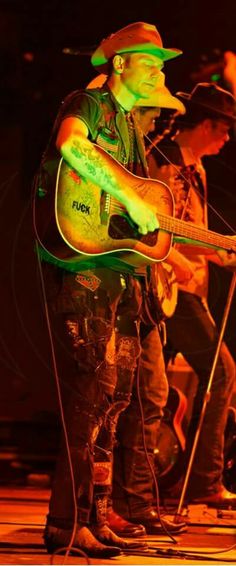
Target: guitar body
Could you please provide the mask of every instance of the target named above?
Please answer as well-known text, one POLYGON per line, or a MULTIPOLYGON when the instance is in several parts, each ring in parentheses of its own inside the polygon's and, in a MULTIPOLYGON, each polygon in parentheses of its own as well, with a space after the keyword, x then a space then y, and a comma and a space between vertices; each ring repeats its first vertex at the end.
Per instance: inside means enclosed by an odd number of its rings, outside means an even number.
MULTIPOLYGON (((99 189, 95 184, 80 176, 61 158, 58 169, 55 189, 47 192, 42 196, 38 196, 37 187, 34 202, 34 213, 37 238, 41 245, 51 256, 68 263, 73 262, 86 266, 86 261, 91 264, 91 259, 109 255, 119 257, 123 262, 133 266, 140 266, 162 260, 168 255, 172 242, 172 234, 160 229, 146 235, 141 235, 123 207, 107 193, 99 189)), ((136 176, 132 174, 114 160, 122 171, 122 177, 144 201, 155 206, 158 210, 173 217, 173 197, 167 185, 157 181, 136 176)))
MULTIPOLYGON (((186 444, 189 422, 186 417, 187 405, 187 399, 183 392, 177 387, 170 385, 167 403, 164 409, 164 416, 161 421, 158 438, 154 452, 154 463, 156 476, 161 494, 168 497, 175 498, 175 487, 185 477, 187 463, 186 458, 186 444)), ((232 492, 236 492, 236 407, 230 406, 228 410, 228 414, 226 426, 224 433, 224 460, 223 479, 225 487, 232 492)))
POLYGON ((186 443, 186 421, 185 416, 187 408, 187 401, 186 397, 180 389, 171 385, 169 389, 167 404, 164 410, 164 416, 161 422, 156 448, 154 451, 154 462, 158 483, 161 489, 168 489, 178 481, 183 471, 184 458, 186 443))
POLYGON ((154 297, 156 297, 156 308, 157 308, 161 318, 168 318, 173 316, 177 304, 178 290, 178 283, 177 283, 174 271, 171 265, 166 262, 160 262, 162 263, 157 263, 152 266, 152 292, 154 297))

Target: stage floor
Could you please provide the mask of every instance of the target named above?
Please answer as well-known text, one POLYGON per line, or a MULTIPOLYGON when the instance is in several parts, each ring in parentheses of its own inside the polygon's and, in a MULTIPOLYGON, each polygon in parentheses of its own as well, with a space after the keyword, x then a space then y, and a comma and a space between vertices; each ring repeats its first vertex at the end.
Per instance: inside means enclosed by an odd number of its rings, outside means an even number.
MULTIPOLYGON (((236 564, 236 547, 227 550, 234 545, 236 546, 236 512, 225 512, 219 517, 217 511, 203 506, 190 506, 183 511, 189 524, 188 532, 176 537, 177 544, 173 544, 170 538, 164 534, 160 537, 148 536, 147 541, 149 550, 142 555, 137 554, 127 555, 123 554, 110 560, 89 559, 89 564, 143 565, 148 564, 200 564, 236 564), (179 555, 183 550, 192 555, 179 555)), ((0 526, 0 565, 12 564, 16 565, 65 564, 86 564, 86 559, 76 556, 69 556, 65 558, 61 556, 53 556, 53 562, 44 547, 42 537, 49 496, 49 489, 21 486, 17 487, 5 486, 0 488, 0 505, 1 509, 0 526)))

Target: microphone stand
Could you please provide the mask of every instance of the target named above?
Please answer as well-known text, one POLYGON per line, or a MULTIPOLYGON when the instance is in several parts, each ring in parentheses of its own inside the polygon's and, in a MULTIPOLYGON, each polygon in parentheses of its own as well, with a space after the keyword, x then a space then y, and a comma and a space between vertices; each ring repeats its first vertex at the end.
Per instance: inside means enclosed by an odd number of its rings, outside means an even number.
POLYGON ((204 398, 201 412, 197 429, 191 452, 187 469, 183 486, 181 494, 177 511, 174 518, 174 522, 178 523, 180 519, 183 505, 191 471, 194 458, 200 434, 206 410, 208 403, 210 399, 211 390, 214 374, 223 338, 234 293, 235 289, 236 281, 236 271, 234 271, 231 281, 221 325, 221 329, 219 335, 218 341, 213 361, 210 375, 206 392, 204 398))

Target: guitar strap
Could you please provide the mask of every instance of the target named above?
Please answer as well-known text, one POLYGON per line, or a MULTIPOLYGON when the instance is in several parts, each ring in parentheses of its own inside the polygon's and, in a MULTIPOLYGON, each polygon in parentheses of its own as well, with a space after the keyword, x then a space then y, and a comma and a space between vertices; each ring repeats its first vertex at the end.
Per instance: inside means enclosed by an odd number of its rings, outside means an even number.
POLYGON ((165 346, 167 340, 166 333, 166 327, 165 322, 163 318, 163 312, 160 305, 157 294, 154 291, 155 286, 153 283, 153 271, 150 266, 147 266, 147 275, 144 281, 144 277, 140 283, 141 287, 143 301, 142 302, 142 309, 140 315, 141 320, 144 324, 158 327, 159 332, 161 340, 163 346, 165 346))

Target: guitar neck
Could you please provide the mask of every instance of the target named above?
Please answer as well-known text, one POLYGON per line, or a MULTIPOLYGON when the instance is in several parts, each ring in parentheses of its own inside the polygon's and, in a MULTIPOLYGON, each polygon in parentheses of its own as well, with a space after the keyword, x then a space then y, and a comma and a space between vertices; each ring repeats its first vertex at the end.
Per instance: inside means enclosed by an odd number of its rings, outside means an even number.
POLYGON ((177 236, 185 238, 199 245, 199 243, 204 244, 215 249, 223 249, 229 252, 236 252, 236 240, 229 236, 222 235, 204 228, 198 226, 190 222, 187 222, 183 220, 157 213, 158 218, 161 229, 168 232, 172 233, 177 236))

